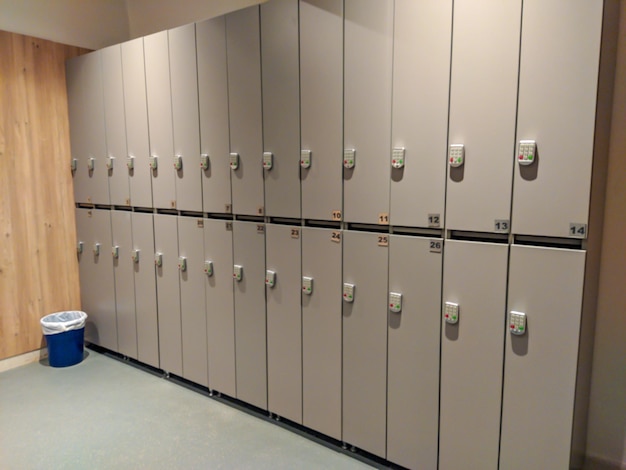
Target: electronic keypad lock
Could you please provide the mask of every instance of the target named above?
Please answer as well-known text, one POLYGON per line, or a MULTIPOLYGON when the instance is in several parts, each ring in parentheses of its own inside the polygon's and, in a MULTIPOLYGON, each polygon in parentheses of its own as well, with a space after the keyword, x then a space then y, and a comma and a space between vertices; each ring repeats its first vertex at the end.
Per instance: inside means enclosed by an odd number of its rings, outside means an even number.
POLYGON ((154 155, 150 157, 149 158, 149 163, 150 167, 152 170, 156 170, 158 167, 158 156, 154 156, 154 155))
POLYGON ((444 309, 444 318, 446 322, 450 324, 454 324, 458 323, 459 319, 459 306, 457 303, 449 302, 445 302, 444 309))
POLYGON ((536 148, 537 150, 536 142, 532 140, 520 140, 519 145, 518 159, 518 163, 522 166, 526 166, 532 164, 536 159, 536 148))
POLYGON ((350 283, 344 283, 343 286, 343 300, 348 303, 352 303, 354 301, 354 297, 355 285, 350 283))
POLYGON ((183 166, 183 162, 182 157, 181 155, 175 155, 173 159, 173 165, 176 171, 181 170, 183 166))
POLYGON ((155 266, 158 267, 162 267, 163 263, 163 257, 162 253, 158 252, 156 253, 155 254, 155 266))
POLYGON ((355 164, 356 154, 356 150, 352 148, 348 149, 344 149, 343 160, 343 164, 346 169, 350 169, 354 168, 355 164))
POLYGON ((234 265, 233 274, 233 278, 238 282, 242 280, 243 272, 243 266, 239 265, 234 265))
POLYGON ((404 167, 405 163, 405 147, 397 147, 392 149, 392 153, 391 162, 392 168, 396 169, 400 169, 404 167))
POLYGON ((90 156, 87 162, 87 166, 89 171, 94 171, 95 167, 95 158, 91 157, 90 156))
POLYGON ((111 156, 107 158, 106 166, 108 170, 113 170, 114 166, 115 157, 111 156))
POLYGON ((448 159, 450 167, 455 168, 462 166, 464 162, 465 153, 463 144, 452 144, 449 148, 448 159))
POLYGON ((239 154, 234 152, 229 154, 229 165, 232 171, 233 170, 237 170, 239 167, 239 154))
POLYGON ((72 173, 73 171, 74 173, 77 169, 77 162, 78 162, 76 158, 72 158, 70 164, 72 173))
POLYGON ((206 260, 204 264, 204 273, 208 275, 209 277, 213 275, 213 265, 212 261, 208 260, 206 260))
POLYGON ((127 166, 128 170, 133 170, 134 168, 134 163, 135 157, 133 156, 128 156, 127 159, 127 166))
POLYGON ((178 261, 178 268, 181 272, 185 272, 187 269, 187 258, 183 256, 179 256, 178 261))
POLYGON ((94 243, 93 247, 92 248, 93 253, 95 256, 99 256, 100 254, 100 248, 101 244, 99 243, 94 243))
POLYGON ((201 169, 206 171, 207 170, 209 169, 209 155, 207 154, 202 154, 200 158, 200 165, 201 169))
POLYGON ((514 311, 510 311, 509 320, 509 330, 512 334, 520 336, 526 334, 526 314, 522 312, 514 311))
POLYGON ((302 289, 303 293, 307 295, 311 295, 312 294, 313 284, 313 278, 311 277, 304 276, 302 279, 302 289))
POLYGON ((271 152, 263 152, 263 159, 262 164, 263 162, 263 168, 268 171, 272 169, 273 165, 273 153, 271 152))
POLYGON ((400 313, 402 309, 402 293, 390 292, 389 295, 389 310, 394 313, 400 313))
POLYGON ((310 168, 311 164, 312 153, 311 150, 301 150, 300 166, 305 169, 306 169, 310 168))
POLYGON ((276 277, 276 272, 271 270, 267 270, 266 272, 265 281, 265 285, 271 288, 275 287, 276 277))
POLYGON ((138 263, 140 258, 139 259, 140 254, 140 250, 138 249, 134 249, 132 252, 131 257, 134 263, 138 263))

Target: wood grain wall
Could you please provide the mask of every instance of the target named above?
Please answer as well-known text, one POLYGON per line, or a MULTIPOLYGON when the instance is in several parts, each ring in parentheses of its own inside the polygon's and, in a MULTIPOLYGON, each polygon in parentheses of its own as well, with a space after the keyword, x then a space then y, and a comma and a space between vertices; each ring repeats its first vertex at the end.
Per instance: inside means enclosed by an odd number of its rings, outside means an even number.
POLYGON ((65 61, 69 58, 87 52, 87 50, 21 35, 0 31, 0 350, 0 360, 37 349, 42 346, 42 335, 38 320, 46 314, 61 310, 80 309, 80 299, 78 269, 75 248, 75 225, 72 180, 69 166, 70 156, 69 130, 65 72, 65 61))

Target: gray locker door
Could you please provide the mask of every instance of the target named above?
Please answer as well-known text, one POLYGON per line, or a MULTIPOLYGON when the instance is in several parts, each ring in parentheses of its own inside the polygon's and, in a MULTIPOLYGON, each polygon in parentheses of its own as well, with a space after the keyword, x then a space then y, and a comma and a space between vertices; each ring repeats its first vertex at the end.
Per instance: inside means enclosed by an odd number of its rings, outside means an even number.
POLYGON ((391 197, 390 219, 392 224, 401 226, 444 227, 446 168, 446 156, 452 17, 452 1, 428 0, 424 1, 406 0, 396 0, 394 18, 393 103, 391 148, 405 148, 404 168, 391 168, 391 197))
POLYGON ((221 16, 196 24, 196 33, 200 127, 201 153, 208 155, 209 161, 208 169, 202 172, 203 211, 211 213, 230 212, 231 198, 231 171, 228 165, 228 155, 230 150, 227 70, 225 17, 221 16))
POLYGON ((208 354, 209 388, 233 397, 236 397, 235 346, 235 328, 233 286, 233 255, 232 222, 204 219, 204 240, 205 260, 212 262, 213 272, 211 276, 207 275, 205 281, 207 320, 208 354))
POLYGON ((344 231, 344 241, 343 262, 343 281, 354 285, 354 303, 343 302, 343 441, 381 457, 386 458, 387 370, 387 311, 388 247, 377 245, 387 234, 344 231))
POLYGON ((133 248, 140 251, 134 266, 135 301, 136 311, 138 360, 160 369, 159 356, 159 341, 156 282, 154 258, 155 249, 154 240, 153 215, 133 212, 132 218, 133 248))
POLYGON ((108 179, 106 165, 106 153, 105 130, 102 79, 101 52, 97 51, 68 60, 66 70, 72 158, 77 159, 77 168, 74 174, 74 189, 76 202, 99 204, 109 204, 108 179), (88 164, 90 158, 94 159, 94 169, 89 171, 88 164))
MULTIPOLYGON (((132 205, 138 207, 152 207, 151 171, 149 165, 150 150, 149 145, 146 85, 144 62, 144 46, 143 37, 121 44, 126 125, 127 152, 129 157, 133 157, 133 168, 128 169, 130 184, 130 197, 132 205)), ((123 162, 116 162, 118 167, 122 166, 123 162)))
POLYGON ((448 169, 446 212, 446 227, 450 229, 486 232, 509 231, 516 109, 521 13, 521 0, 504 1, 494 0, 459 0, 454 3, 454 15, 448 144, 463 144, 465 149, 465 163, 460 167, 448 169))
POLYGON ((302 321, 301 298, 301 227, 267 224, 266 229, 266 269, 275 272, 275 283, 273 287, 266 284, 267 314, 267 352, 268 408, 271 412, 302 425, 302 321))
POLYGON ((267 365, 266 342, 266 314, 264 281, 265 271, 265 246, 264 225, 248 222, 234 221, 233 226, 234 265, 242 266, 243 274, 240 281, 234 280, 235 327, 236 361, 237 398, 260 408, 267 409, 267 365))
POLYGON ((456 303, 459 309, 458 324, 447 324, 442 316, 440 419, 439 468, 443 470, 465 468, 498 469, 498 455, 501 402, 508 245, 447 240, 445 248, 442 301, 456 303))
POLYGON ((570 468, 571 439, 578 359, 578 351, 585 264, 585 251, 580 251, 524 246, 512 246, 510 260, 508 309, 525 313, 527 317, 527 334, 520 336, 507 334, 502 421, 500 468, 507 469, 552 468, 570 468))
POLYGON ((263 134, 264 152, 271 152, 273 156, 272 169, 264 169, 265 207, 266 215, 297 218, 301 217, 300 172, 300 117, 299 62, 299 43, 298 39, 299 15, 298 0, 274 0, 260 6, 261 25, 261 39, 263 118, 263 134))
POLYGON ((157 287, 158 317, 159 350, 160 366, 164 371, 183 376, 181 313, 181 302, 178 269, 178 252, 177 217, 164 215, 154 215, 155 254, 161 254, 162 265, 156 267, 157 287))
POLYGON ((523 167, 516 163, 513 211, 513 229, 514 233, 564 237, 570 236, 570 223, 587 224, 588 219, 596 110, 596 102, 603 7, 603 1, 567 0, 526 0, 523 11, 517 130, 517 140, 535 140, 537 144, 537 159, 533 164, 523 167))
POLYGON ((173 134, 174 142, 174 155, 182 156, 182 168, 176 171, 176 195, 177 209, 202 212, 202 199, 200 157, 199 110, 198 97, 198 79, 197 75, 195 25, 189 24, 168 31, 170 66, 173 134))
POLYGON ((425 469, 436 469, 437 464, 439 393, 440 317, 442 262, 441 248, 443 239, 429 239, 394 235, 390 237, 389 270, 389 292, 402 293, 402 308, 400 313, 389 313, 388 343, 387 459, 408 468, 425 469))
POLYGON ((115 292, 114 275, 110 252, 111 242, 111 227, 110 210, 76 209, 76 221, 78 238, 83 244, 83 250, 79 257, 79 270, 81 289, 81 300, 82 308, 88 315, 85 331, 85 340, 114 351, 118 351, 117 323, 115 305, 115 292), (99 244, 99 254, 94 250, 95 244, 99 244))
POLYGON ((118 352, 134 359, 138 359, 137 340, 137 328, 135 308, 135 292, 132 253, 133 244, 132 237, 131 212, 121 211, 112 211, 111 215, 112 237, 112 248, 111 253, 113 261, 117 318, 118 352))
POLYGON ((312 159, 310 168, 302 170, 301 177, 302 205, 302 217, 306 219, 328 220, 333 218, 333 212, 342 212, 342 162, 343 140, 343 0, 300 0, 300 41, 301 133, 301 147, 305 150, 310 150, 312 159))
POLYGON ((124 107, 124 97, 122 67, 121 50, 120 44, 101 49, 102 59, 103 89, 107 156, 109 166, 108 170, 110 198, 110 205, 130 205, 130 200, 128 170, 126 164, 126 131, 124 107))
POLYGON ((302 296, 303 424, 306 426, 338 440, 342 438, 342 309, 341 291, 342 271, 342 231, 304 227, 302 231, 302 275, 313 278, 313 286, 311 294, 302 296))
POLYGON ((344 120, 344 149, 356 149, 354 169, 344 169, 344 220, 351 222, 376 223, 388 223, 390 171, 389 159, 391 143, 391 103, 393 44, 393 12, 394 2, 390 0, 345 0, 344 120))
POLYGON ((179 268, 180 278, 181 311, 182 331, 183 377, 204 386, 208 386, 207 324, 204 285, 204 239, 203 220, 189 217, 178 217, 179 256, 185 258, 186 269, 179 268))
POLYGON ((163 31, 144 37, 145 67, 150 149, 151 156, 157 158, 157 169, 151 169, 152 179, 152 197, 154 208, 176 208, 175 176, 176 172, 173 165, 174 149, 173 134, 169 52, 167 31, 163 31))
POLYGON ((239 154, 239 167, 231 173, 233 210, 235 214, 263 215, 264 195, 263 177, 261 164, 263 148, 261 82, 259 6, 253 6, 226 15, 228 79, 230 138, 230 152, 239 154))

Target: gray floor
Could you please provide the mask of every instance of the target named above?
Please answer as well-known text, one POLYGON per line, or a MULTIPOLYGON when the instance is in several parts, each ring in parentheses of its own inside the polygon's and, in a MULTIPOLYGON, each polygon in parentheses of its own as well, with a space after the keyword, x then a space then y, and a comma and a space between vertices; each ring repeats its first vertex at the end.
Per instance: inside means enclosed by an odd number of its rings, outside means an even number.
POLYGON ((280 469, 363 469, 371 467, 292 432, 151 374, 90 350, 88 356, 81 364, 67 368, 57 369, 36 363, 0 373, 0 468, 4 470, 55 469, 280 469))

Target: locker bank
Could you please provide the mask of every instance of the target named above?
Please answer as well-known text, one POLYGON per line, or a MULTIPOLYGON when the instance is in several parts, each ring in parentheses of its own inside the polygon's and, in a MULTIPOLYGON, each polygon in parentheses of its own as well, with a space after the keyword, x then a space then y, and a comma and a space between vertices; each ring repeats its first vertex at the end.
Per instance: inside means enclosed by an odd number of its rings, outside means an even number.
POLYGON ((65 251, 77 268, 75 305, 89 314, 84 338, 91 348, 203 394, 207 402, 227 403, 372 466, 417 469, 561 469, 626 468, 604 436, 617 428, 602 421, 604 403, 624 430, 625 400, 603 401, 607 387, 626 397, 626 379, 614 363, 615 384, 602 383, 602 358, 609 354, 619 364, 626 304, 602 303, 607 264, 618 243, 610 244, 618 190, 616 127, 626 119, 616 111, 619 96, 624 97, 624 4, 614 0, 271 0, 143 34, 68 59, 65 66, 70 146, 57 171, 69 179, 69 222, 77 231, 65 251), (606 341, 606 305, 614 305, 617 339, 606 341))

